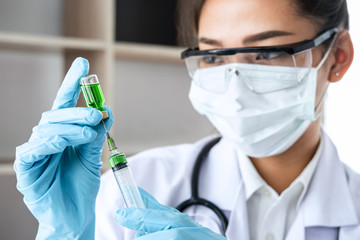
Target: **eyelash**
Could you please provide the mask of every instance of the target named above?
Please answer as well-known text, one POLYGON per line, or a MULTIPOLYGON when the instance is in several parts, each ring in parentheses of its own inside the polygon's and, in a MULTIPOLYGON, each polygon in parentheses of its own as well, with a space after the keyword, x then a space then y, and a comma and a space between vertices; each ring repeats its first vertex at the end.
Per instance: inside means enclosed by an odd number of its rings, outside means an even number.
POLYGON ((201 58, 201 62, 205 62, 207 64, 219 64, 223 62, 223 59, 221 57, 217 56, 205 56, 201 58), (220 60, 222 61, 217 61, 220 60))
MULTIPOLYGON (((265 61, 269 61, 274 59, 279 58, 285 55, 284 53, 280 52, 261 52, 263 53, 259 53, 254 56, 253 57, 250 53, 249 55, 244 57, 244 59, 247 59, 249 63, 250 62, 265 61)), ((203 63, 211 65, 218 65, 226 61, 220 56, 215 56, 217 55, 213 56, 203 56, 200 61, 203 63)))
POLYGON ((284 55, 284 53, 280 52, 262 52, 264 53, 259 53, 256 57, 255 59, 258 60, 272 60, 272 59, 280 57, 284 55))

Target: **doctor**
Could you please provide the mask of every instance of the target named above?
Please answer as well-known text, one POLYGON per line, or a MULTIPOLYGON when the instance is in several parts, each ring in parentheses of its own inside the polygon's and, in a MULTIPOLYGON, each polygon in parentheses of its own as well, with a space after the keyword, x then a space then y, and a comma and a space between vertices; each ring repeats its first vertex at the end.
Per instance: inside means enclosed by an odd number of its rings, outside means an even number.
MULTIPOLYGON (((348 14, 345 0, 192 0, 187 2, 182 21, 182 31, 196 48, 188 49, 182 54, 192 79, 189 97, 196 111, 207 116, 223 137, 211 136, 196 143, 149 150, 132 157, 131 163, 136 182, 147 191, 140 190, 147 209, 124 208, 119 191, 111 172, 104 173, 100 181, 101 155, 104 133, 101 122, 101 113, 93 109, 75 108, 79 93, 79 78, 88 74, 89 66, 85 59, 77 58, 67 74, 55 100, 52 110, 43 114, 29 141, 17 148, 14 167, 17 173, 19 191, 24 194, 24 201, 39 222, 38 239, 130 239, 136 237, 143 240, 164 239, 253 240, 309 240, 313 239, 340 240, 360 239, 360 176, 340 161, 335 147, 321 127, 324 99, 328 86, 342 78, 351 64, 354 52, 348 29, 348 14), (187 215, 172 208, 191 198, 192 172, 200 151, 203 162, 199 171, 198 196, 212 202, 228 221, 228 225, 206 206, 193 205, 184 209, 187 215)), ((111 109, 107 108, 110 118, 105 122, 111 128, 112 120, 111 109)))

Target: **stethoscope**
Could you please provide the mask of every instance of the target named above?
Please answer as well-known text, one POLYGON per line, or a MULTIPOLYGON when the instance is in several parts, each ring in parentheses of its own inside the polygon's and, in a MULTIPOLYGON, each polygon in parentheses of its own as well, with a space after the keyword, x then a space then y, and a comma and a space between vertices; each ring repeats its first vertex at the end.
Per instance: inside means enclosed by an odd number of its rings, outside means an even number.
POLYGON ((221 137, 219 137, 212 140, 206 144, 200 152, 196 160, 192 174, 191 183, 191 198, 181 203, 177 208, 181 212, 187 208, 191 206, 197 205, 201 205, 206 207, 213 211, 217 215, 221 222, 221 226, 224 234, 226 230, 228 225, 228 220, 224 213, 222 212, 220 208, 213 203, 207 200, 200 197, 198 193, 199 181, 199 174, 202 163, 204 162, 208 154, 214 145, 215 145, 220 141, 221 137))

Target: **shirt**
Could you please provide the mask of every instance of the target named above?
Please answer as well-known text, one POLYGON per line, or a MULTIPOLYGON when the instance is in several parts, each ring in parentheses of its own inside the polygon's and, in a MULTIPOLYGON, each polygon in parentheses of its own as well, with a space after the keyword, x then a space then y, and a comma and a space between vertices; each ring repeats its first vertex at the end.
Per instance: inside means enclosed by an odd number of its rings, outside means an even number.
POLYGON ((322 141, 320 141, 319 147, 311 160, 302 172, 291 184, 288 188, 283 191, 280 195, 263 180, 252 163, 250 159, 239 152, 240 171, 244 182, 247 208, 248 212, 249 228, 250 236, 251 240, 280 240, 285 239, 286 235, 290 228, 295 218, 302 200, 306 193, 312 177, 318 163, 322 148, 322 141))

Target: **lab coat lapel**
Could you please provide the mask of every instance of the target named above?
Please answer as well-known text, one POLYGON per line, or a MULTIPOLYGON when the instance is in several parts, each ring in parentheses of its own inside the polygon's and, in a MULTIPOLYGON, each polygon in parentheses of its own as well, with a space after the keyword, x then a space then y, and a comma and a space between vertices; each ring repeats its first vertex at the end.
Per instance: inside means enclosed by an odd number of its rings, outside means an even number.
MULTIPOLYGON (((316 230, 326 231, 329 235, 333 232, 334 238, 326 238, 329 239, 337 239, 338 231, 333 230, 341 227, 359 224, 356 214, 356 210, 349 190, 344 166, 340 161, 335 147, 327 135, 323 133, 324 148, 319 160, 318 166, 315 171, 307 193, 303 201, 300 206, 299 212, 287 236, 286 240, 307 240, 313 239, 310 232, 316 232, 316 230)), ((353 235, 352 238, 340 238, 340 240, 354 239, 353 235)))
POLYGON ((238 156, 237 151, 232 142, 222 138, 221 141, 210 151, 207 159, 203 164, 199 181, 199 185, 204 187, 199 188, 199 195, 203 198, 207 199, 211 201, 223 210, 231 212, 228 227, 226 231, 226 235, 229 240, 249 240, 249 233, 247 212, 244 186, 243 184, 239 167, 238 156))
POLYGON ((317 226, 336 227, 357 224, 358 220, 356 214, 356 209, 354 205, 348 185, 346 173, 344 166, 340 161, 335 147, 327 135, 323 133, 324 147, 323 152, 319 161, 319 164, 314 174, 312 182, 309 187, 307 195, 304 199, 303 203, 304 209, 304 221, 305 227, 312 226, 317 226))
POLYGON ((222 209, 231 211, 228 227, 225 234, 228 240, 250 240, 249 233, 247 210, 244 184, 241 177, 241 173, 239 167, 239 162, 236 148, 232 142, 226 142, 229 140, 222 139, 218 145, 214 147, 211 155, 203 167, 205 169, 204 174, 205 179, 207 179, 207 183, 219 190, 215 191, 204 192, 201 196, 205 196, 209 199, 213 199, 216 204, 222 209), (214 179, 214 176, 220 175, 224 177, 214 179), (222 164, 218 164, 220 160, 222 164))
POLYGON ((228 240, 250 240, 249 233, 248 219, 247 212, 245 193, 245 189, 243 184, 242 182, 238 189, 234 208, 233 209, 229 220, 229 224, 226 232, 226 236, 228 240))
POLYGON ((201 168, 199 182, 199 192, 199 196, 211 201, 223 210, 231 211, 236 200, 238 187, 242 183, 240 175, 240 171, 238 168, 238 163, 237 154, 231 142, 230 143, 225 139, 221 139, 221 141, 211 149, 206 161, 203 164, 201 168))
POLYGON ((295 219, 293 224, 288 233, 286 237, 286 240, 305 240, 305 235, 304 220, 303 215, 301 209, 300 210, 295 219))

